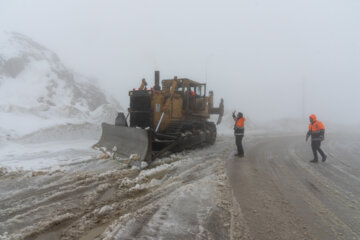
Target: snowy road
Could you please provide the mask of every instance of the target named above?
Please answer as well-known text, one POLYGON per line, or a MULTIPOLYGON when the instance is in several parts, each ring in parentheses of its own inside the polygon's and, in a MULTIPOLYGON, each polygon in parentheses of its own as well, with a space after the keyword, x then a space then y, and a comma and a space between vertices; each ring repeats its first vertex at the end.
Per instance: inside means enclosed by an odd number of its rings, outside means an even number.
MULTIPOLYGON (((21 171, 5 172, 0 175, 0 239, 146 239, 231 239, 233 233, 245 236, 240 222, 233 217, 239 211, 233 205, 232 197, 226 174, 224 161, 233 147, 226 138, 219 138, 214 146, 171 156, 155 162, 147 169, 140 171, 136 169, 130 169, 114 160, 106 159, 93 159, 71 162, 55 171, 21 171)), ((93 155, 93 150, 88 152, 93 155)))
POLYGON ((174 155, 157 160, 147 169, 141 171, 129 168, 115 160, 94 158, 94 150, 70 151, 78 154, 75 161, 65 161, 60 167, 41 170, 19 170, 5 171, 0 169, 0 239, 139 239, 270 239, 360 239, 360 162, 357 158, 360 154, 360 138, 355 136, 346 136, 334 139, 330 135, 324 145, 324 149, 329 155, 328 162, 311 165, 308 161, 311 157, 309 143, 304 143, 304 136, 265 137, 260 135, 247 136, 245 141, 246 157, 242 159, 232 157, 235 149, 233 136, 220 136, 214 146, 174 155))
POLYGON ((259 137, 246 144, 246 158, 240 159, 229 156, 227 163, 228 175, 236 197, 239 203, 252 238, 257 239, 345 239, 360 239, 360 137, 355 135, 338 137, 331 135, 326 140, 322 147, 329 156, 328 161, 315 164, 307 162, 312 158, 309 143, 305 143, 303 136, 264 138, 259 137))

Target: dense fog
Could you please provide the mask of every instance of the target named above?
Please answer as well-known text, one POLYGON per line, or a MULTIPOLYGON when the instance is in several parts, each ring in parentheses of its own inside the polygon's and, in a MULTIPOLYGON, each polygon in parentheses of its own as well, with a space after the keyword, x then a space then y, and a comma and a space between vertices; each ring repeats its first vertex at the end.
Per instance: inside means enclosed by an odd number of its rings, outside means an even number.
POLYGON ((286 118, 307 119, 308 114, 315 112, 322 121, 327 122, 360 123, 359 105, 360 99, 359 89, 360 85, 360 2, 355 0, 336 1, 332 0, 309 0, 295 1, 277 0, 269 1, 261 0, 257 1, 249 0, 217 1, 201 0, 195 1, 137 0, 133 1, 43 0, 14 0, 8 1, 0 0, 0 14, 1 30, 13 31, 25 34, 56 52, 66 65, 83 74, 97 79, 101 85, 116 97, 125 108, 128 104, 128 90, 138 87, 143 76, 152 84, 155 70, 160 70, 161 78, 185 77, 208 84, 208 89, 214 89, 217 103, 223 96, 227 111, 238 110, 255 121, 265 121, 273 119, 286 118))

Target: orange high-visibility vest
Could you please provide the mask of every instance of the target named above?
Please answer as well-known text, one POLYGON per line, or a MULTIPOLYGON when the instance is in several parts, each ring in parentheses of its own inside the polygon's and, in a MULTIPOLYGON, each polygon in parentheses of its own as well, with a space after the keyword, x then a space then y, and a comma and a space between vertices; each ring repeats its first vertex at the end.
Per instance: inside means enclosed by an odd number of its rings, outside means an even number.
POLYGON ((237 119, 235 126, 235 127, 240 128, 244 128, 244 123, 246 119, 243 117, 244 118, 237 119))
POLYGON ((317 119, 314 123, 310 123, 309 126, 309 131, 314 134, 315 133, 320 133, 320 130, 325 130, 325 128, 322 122, 321 121, 317 121, 317 119))

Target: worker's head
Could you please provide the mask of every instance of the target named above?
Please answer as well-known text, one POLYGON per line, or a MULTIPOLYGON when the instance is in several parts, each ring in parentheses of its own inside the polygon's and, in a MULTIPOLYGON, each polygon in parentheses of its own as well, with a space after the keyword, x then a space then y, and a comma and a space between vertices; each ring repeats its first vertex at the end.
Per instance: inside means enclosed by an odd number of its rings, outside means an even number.
POLYGON ((243 113, 239 112, 238 111, 237 118, 242 118, 243 117, 243 113))
POLYGON ((313 123, 316 121, 316 115, 315 114, 311 114, 309 117, 310 122, 313 123))

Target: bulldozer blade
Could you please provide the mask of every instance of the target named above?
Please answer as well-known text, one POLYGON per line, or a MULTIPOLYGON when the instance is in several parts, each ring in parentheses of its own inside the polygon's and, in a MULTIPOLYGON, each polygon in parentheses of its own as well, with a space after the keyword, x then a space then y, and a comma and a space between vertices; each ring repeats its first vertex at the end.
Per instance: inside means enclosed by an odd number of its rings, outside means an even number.
POLYGON ((138 154, 140 157, 139 161, 147 161, 151 160, 152 144, 151 137, 151 133, 147 130, 139 128, 128 127, 124 126, 119 126, 111 125, 106 123, 102 123, 102 135, 98 143, 97 143, 92 147, 99 148, 105 147, 109 152, 114 152, 116 157, 127 158, 134 154, 138 154))

